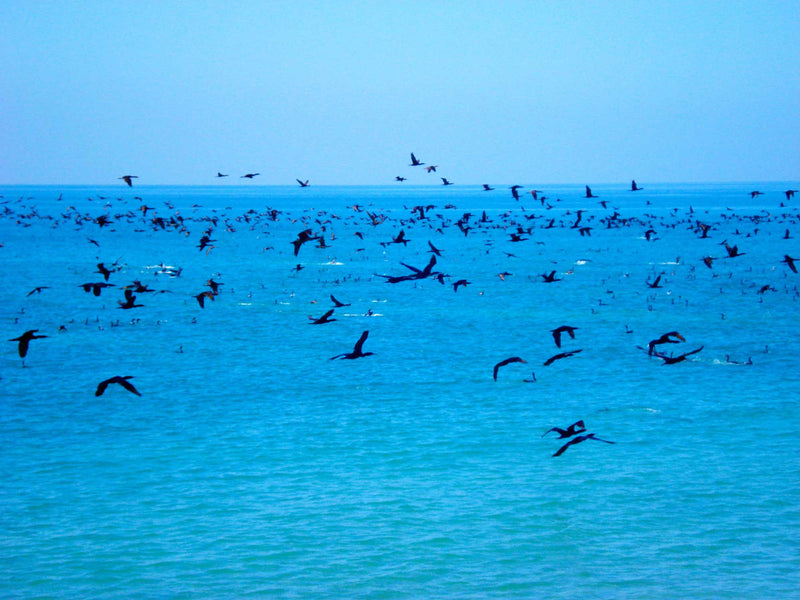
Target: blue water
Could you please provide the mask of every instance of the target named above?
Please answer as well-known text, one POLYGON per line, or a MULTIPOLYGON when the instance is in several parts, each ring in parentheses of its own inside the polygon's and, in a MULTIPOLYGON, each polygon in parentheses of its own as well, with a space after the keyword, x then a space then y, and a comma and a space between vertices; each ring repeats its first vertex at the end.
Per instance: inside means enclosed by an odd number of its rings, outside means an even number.
POLYGON ((524 190, 519 203, 504 185, 489 193, 467 186, 437 187, 5 187, 0 190, 0 324, 3 341, 38 328, 24 361, 7 341, 0 363, 0 594, 12 598, 141 597, 202 598, 795 598, 800 585, 800 510, 798 282, 782 257, 800 257, 799 199, 787 201, 782 192, 798 182, 648 186, 634 194, 622 186, 592 186, 599 199, 583 199, 583 186, 544 186, 544 206, 524 190), (564 441, 544 431, 583 419, 589 431, 614 445, 587 440, 552 458, 564 441), (673 365, 640 349, 667 331, 678 331, 687 341, 661 347, 667 356, 703 349, 673 365), (429 241, 443 251, 434 268, 448 276, 389 284, 380 275, 408 275, 429 263, 429 241), (135 279, 162 293, 138 293, 139 308, 121 310, 122 288, 135 279), (112 384, 100 398, 93 395, 100 380, 129 374, 141 397, 112 384), (119 266, 98 298, 79 285, 102 280, 98 263, 119 266), (294 257, 291 242, 306 228, 325 238, 326 249, 308 241, 294 257), (354 360, 328 360, 352 348, 365 329, 368 356, 354 360), (195 299, 210 277, 225 285, 202 309, 195 299), (309 325, 332 306, 330 293, 351 306, 335 309, 332 324, 309 325), (579 328, 557 348, 549 331, 565 323, 579 328), (512 355, 527 361, 504 366, 493 382, 492 365, 512 355), (210 226, 213 249, 198 251, 199 239, 210 226), (533 227, 522 242, 509 241, 517 226, 533 227), (544 367, 556 352, 581 351, 544 367), (471 211, 466 237, 455 224, 471 211), (403 229, 409 244, 387 244, 403 229), (723 240, 744 254, 728 259, 723 240), (559 281, 544 284, 541 274, 554 270, 559 281), (709 238, 701 239, 697 221, 710 225, 709 238), (588 234, 573 228, 579 210, 588 234), (434 206, 419 220, 414 205, 434 206), (160 228, 154 216, 178 223, 160 228), (662 288, 647 287, 660 274, 662 288), (454 291, 458 278, 471 283, 454 291))

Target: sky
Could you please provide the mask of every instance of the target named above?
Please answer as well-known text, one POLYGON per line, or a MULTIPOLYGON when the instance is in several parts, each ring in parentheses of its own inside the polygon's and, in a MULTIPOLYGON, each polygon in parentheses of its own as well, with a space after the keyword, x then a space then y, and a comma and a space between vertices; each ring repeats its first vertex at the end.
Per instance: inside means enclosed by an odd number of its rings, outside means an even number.
POLYGON ((294 184, 296 177, 320 185, 392 184, 398 174, 413 184, 440 184, 439 175, 459 184, 665 182, 788 181, 800 180, 800 1, 663 1, 413 1, 90 1, 5 0, 0 7, 0 184, 120 184, 118 176, 133 174, 146 184, 294 184), (424 163, 438 165, 437 174, 409 167, 411 151, 424 163), (248 171, 261 173, 253 180, 239 178, 248 171))

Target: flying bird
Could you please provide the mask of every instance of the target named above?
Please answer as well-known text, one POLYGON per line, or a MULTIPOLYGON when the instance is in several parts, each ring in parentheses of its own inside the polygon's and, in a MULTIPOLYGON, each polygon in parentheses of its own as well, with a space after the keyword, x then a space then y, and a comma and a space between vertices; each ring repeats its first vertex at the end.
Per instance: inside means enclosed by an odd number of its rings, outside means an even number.
POLYGON ((355 359, 374 354, 371 352, 363 352, 362 348, 369 334, 369 330, 365 330, 361 335, 359 339, 356 343, 352 352, 344 353, 331 357, 330 361, 339 358, 346 359, 355 359))
POLYGON ((343 303, 338 300, 331 294, 330 297, 331 301, 333 302, 335 307, 338 308, 349 306, 351 305, 349 304, 343 303))
POLYGON ((424 163, 419 161, 415 156, 413 152, 410 155, 412 163, 408 166, 421 166, 426 164, 424 163))
POLYGON ((552 330, 551 330, 555 343, 558 348, 561 348, 561 334, 566 333, 571 337, 569 338, 575 339, 574 331, 578 328, 572 326, 564 325, 552 330))
POLYGON ((124 175, 124 176, 117 178, 123 180, 130 187, 132 187, 132 179, 137 178, 138 178, 138 176, 132 175, 124 175))
POLYGON ((545 437, 549 432, 555 432, 559 434, 559 439, 568 438, 583 432, 586 431, 584 422, 583 420, 579 420, 565 429, 557 427, 553 427, 546 431, 541 437, 545 437))
POLYGON ((499 368, 512 363, 518 362, 523 363, 528 362, 519 357, 515 356, 516 357, 511 357, 503 360, 496 364, 493 369, 493 378, 496 382, 499 368))
POLYGON ((40 330, 36 329, 33 330, 28 330, 19 337, 10 339, 9 341, 14 341, 18 342, 18 353, 21 358, 25 358, 28 352, 30 340, 47 338, 48 336, 35 334, 40 330))
POLYGON ((610 441, 599 438, 598 439, 594 433, 589 433, 591 434, 581 435, 574 438, 569 441, 556 451, 552 456, 555 457, 559 456, 564 453, 567 449, 569 447, 587 440, 593 440, 602 442, 610 444, 614 444, 615 442, 610 441))
POLYGON ((102 395, 110 384, 118 384, 128 391, 138 396, 141 396, 140 392, 128 381, 134 376, 115 376, 100 382, 97 387, 94 395, 98 397, 102 395))
POLYGON ((795 260, 797 260, 785 254, 784 258, 781 262, 785 263, 789 267, 792 272, 797 273, 797 269, 795 265, 795 260))
POLYGON ((309 180, 301 181, 300 179, 296 179, 296 180, 301 187, 307 187, 310 185, 309 180))
POLYGON ((557 360, 565 358, 570 357, 582 351, 582 349, 578 349, 576 350, 557 354, 547 359, 543 364, 544 366, 548 366, 557 360))
POLYGON ((639 187, 634 179, 633 181, 632 179, 631 186, 631 190, 629 191, 639 191, 643 189, 644 188, 639 187))
POLYGON ((648 354, 653 355, 655 350, 655 346, 667 343, 678 343, 686 341, 684 337, 676 331, 671 331, 660 336, 660 337, 649 342, 648 347, 648 354))
POLYGON ((251 179, 261 174, 259 173, 248 173, 243 175, 239 178, 247 178, 251 179))
POLYGON ((308 318, 311 320, 311 324, 323 324, 332 322, 338 320, 330 318, 334 311, 334 309, 330 309, 320 317, 317 318, 309 316, 308 318))

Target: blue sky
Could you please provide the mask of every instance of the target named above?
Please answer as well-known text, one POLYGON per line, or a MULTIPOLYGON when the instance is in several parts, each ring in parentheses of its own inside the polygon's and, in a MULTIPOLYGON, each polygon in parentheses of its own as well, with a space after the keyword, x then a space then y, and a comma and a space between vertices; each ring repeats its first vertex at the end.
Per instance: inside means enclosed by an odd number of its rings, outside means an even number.
POLYGON ((242 183, 241 173, 261 172, 254 184, 292 184, 297 177, 315 184, 392 184, 395 175, 409 176, 409 183, 440 183, 436 176, 408 167, 410 151, 456 183, 572 183, 794 180, 800 176, 800 2, 792 1, 555 2, 491 1, 169 2, 61 2, 5 0, 0 11, 0 183, 113 184, 121 174, 137 174, 143 184, 213 184, 218 170, 232 175, 227 184, 242 183))

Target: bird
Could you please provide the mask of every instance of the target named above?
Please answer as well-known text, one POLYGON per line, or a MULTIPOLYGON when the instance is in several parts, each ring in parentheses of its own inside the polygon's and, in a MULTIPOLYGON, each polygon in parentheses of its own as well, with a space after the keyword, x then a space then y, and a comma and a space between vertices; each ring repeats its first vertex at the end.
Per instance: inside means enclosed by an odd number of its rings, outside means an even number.
POLYGON ((125 289, 124 292, 125 298, 125 302, 119 301, 119 308, 124 309, 131 309, 137 307, 143 307, 144 305, 139 304, 135 304, 136 297, 131 289, 125 289))
POLYGON ((541 437, 545 437, 549 432, 555 432, 559 434, 559 439, 568 438, 583 432, 586 431, 584 422, 583 420, 579 420, 565 429, 557 427, 553 427, 546 431, 541 437))
POLYGON ((331 294, 330 293, 330 298, 336 308, 347 307, 345 306, 350 306, 350 304, 343 303, 338 300, 331 294))
POLYGON ((582 351, 582 349, 578 349, 576 350, 557 354, 547 359, 543 364, 544 366, 548 366, 557 360, 569 357, 582 351))
POLYGON ((45 289, 50 289, 49 286, 40 286, 36 287, 26 294, 26 298, 34 294, 35 293, 40 293, 45 289))
POLYGON ((783 193, 785 194, 787 200, 791 200, 794 196, 799 190, 789 189, 791 190, 787 190, 783 193))
POLYGON ((339 358, 346 359, 356 359, 374 354, 371 352, 363 352, 362 348, 369 334, 369 330, 364 330, 359 339, 356 343, 352 352, 344 353, 331 357, 330 361, 339 358))
POLYGON ((98 271, 94 271, 103 275, 106 282, 109 280, 110 275, 113 271, 105 267, 104 263, 98 263, 97 265, 98 271))
POLYGON ((102 396, 108 386, 115 383, 120 385, 128 391, 138 396, 142 395, 128 380, 134 376, 114 376, 99 383, 95 392, 96 397, 102 396))
POLYGON ((798 260, 791 257, 787 254, 786 255, 785 253, 784 258, 781 262, 785 263, 789 267, 792 272, 797 273, 797 269, 795 265, 795 260, 798 260))
POLYGON ((9 341, 18 341, 18 353, 21 358, 25 358, 28 352, 30 341, 34 339, 41 339, 49 337, 45 335, 35 335, 40 330, 35 329, 33 330, 29 330, 25 332, 19 337, 10 339, 9 341))
POLYGON ((658 345, 668 343, 678 343, 687 341, 682 335, 676 331, 671 331, 660 336, 660 337, 649 342, 648 347, 648 354, 653 355, 655 350, 655 346, 658 345))
POLYGON ((585 198, 596 198, 599 196, 594 195, 592 192, 591 188, 587 185, 586 187, 585 185, 585 198))
POLYGON ((454 292, 457 292, 458 288, 461 287, 465 287, 471 283, 465 279, 460 279, 454 283, 453 286, 454 292))
POLYGON ((401 182, 406 181, 407 178, 400 176, 396 176, 395 179, 395 181, 401 182))
POLYGON ((554 270, 547 274, 541 274, 543 281, 548 283, 552 282, 561 281, 555 277, 556 271, 554 270))
POLYGON ((631 190, 629 191, 639 191, 643 189, 644 188, 639 187, 636 182, 635 180, 632 180, 631 186, 631 190))
POLYGON ((309 180, 301 181, 300 179, 296 179, 296 180, 301 187, 307 187, 310 185, 309 180))
POLYGON ((483 188, 483 191, 492 191, 495 189, 492 187, 488 184, 482 184, 483 188))
POLYGON ((92 282, 82 284, 78 287, 82 287, 84 291, 88 293, 91 291, 94 296, 99 297, 103 288, 110 287, 114 287, 114 284, 104 283, 106 282, 101 282, 91 283, 92 282))
POLYGON ((228 177, 228 174, 224 174, 220 172, 218 172, 216 176, 217 178, 221 178, 228 177))
POLYGON ((435 255, 441 257, 441 250, 435 247, 432 243, 432 242, 428 241, 429 249, 430 247, 429 252, 431 252, 435 255))
POLYGON ((646 280, 646 284, 651 288, 654 289, 662 287, 660 284, 661 276, 659 274, 653 282, 647 281, 646 280))
POLYGON ((581 435, 574 438, 569 441, 556 451, 552 456, 555 457, 559 456, 564 453, 567 449, 569 447, 587 440, 593 440, 602 442, 610 444, 614 444, 615 442, 610 441, 599 438, 596 437, 596 434, 590 433, 591 434, 581 435))
POLYGON ((132 175, 124 175, 124 176, 117 178, 123 180, 130 187, 132 187, 132 179, 137 178, 138 178, 138 176, 132 175))
POLYGON ((578 328, 573 326, 563 325, 555 329, 551 330, 555 343, 558 348, 561 348, 561 334, 567 332, 571 339, 575 339, 574 331, 578 328))
POLYGON ((214 301, 215 294, 211 290, 206 290, 197 295, 194 296, 198 302, 201 308, 204 308, 205 300, 207 298, 214 301))
POLYGON ((426 164, 424 162, 420 162, 415 156, 413 152, 410 155, 412 163, 408 166, 421 166, 426 164))
POLYGON ((518 190, 523 186, 518 185, 514 185, 510 187, 512 193, 512 197, 517 201, 521 200, 519 194, 518 190))
POLYGON ((443 183, 443 185, 447 186, 448 185, 453 185, 452 181, 451 183, 447 178, 442 177, 441 179, 443 183))
POLYGON ((427 173, 436 172, 438 167, 438 165, 431 165, 426 167, 426 171, 427 173))
POLYGON ((503 360, 498 363, 494 365, 493 372, 493 378, 496 382, 499 368, 509 364, 517 362, 525 363, 528 362, 519 357, 515 356, 503 360))
POLYGON ((701 351, 704 347, 704 345, 694 350, 680 355, 676 357, 667 356, 663 354, 655 353, 655 357, 656 356, 664 360, 664 365, 677 363, 682 362, 689 356, 697 353, 701 351))
POLYGON ((320 236, 313 236, 311 229, 307 229, 300 232, 295 240, 291 242, 294 247, 294 256, 298 255, 300 247, 305 243, 312 240, 316 240, 320 238, 320 236))
POLYGON ((334 311, 334 309, 330 309, 325 313, 321 316, 317 318, 309 316, 311 323, 309 324, 323 324, 332 322, 338 320, 330 318, 334 311))
POLYGON ((750 194, 751 198, 754 199, 758 196, 763 194, 762 192, 755 190, 753 191, 751 191, 750 194))
POLYGON ((261 174, 259 173, 248 173, 243 175, 239 178, 247 178, 251 179, 261 174))
POLYGON ((710 269, 712 268, 713 260, 715 260, 714 257, 708 256, 702 258, 702 260, 705 265, 710 269))

